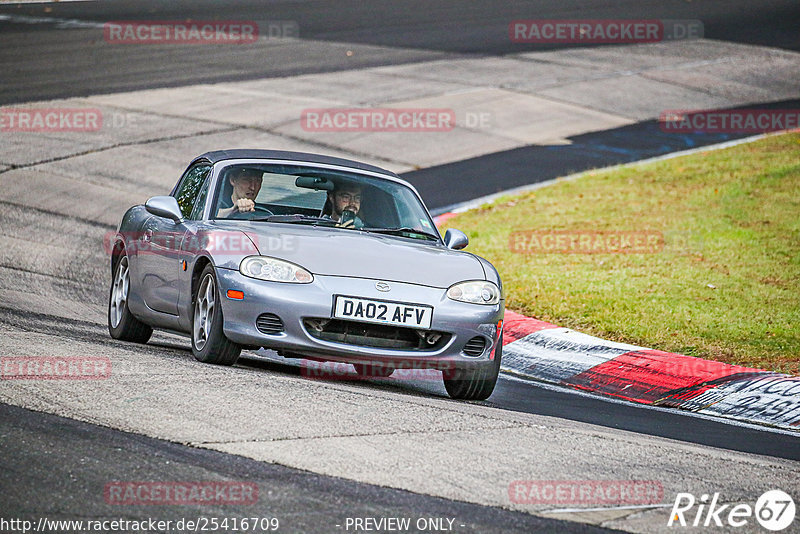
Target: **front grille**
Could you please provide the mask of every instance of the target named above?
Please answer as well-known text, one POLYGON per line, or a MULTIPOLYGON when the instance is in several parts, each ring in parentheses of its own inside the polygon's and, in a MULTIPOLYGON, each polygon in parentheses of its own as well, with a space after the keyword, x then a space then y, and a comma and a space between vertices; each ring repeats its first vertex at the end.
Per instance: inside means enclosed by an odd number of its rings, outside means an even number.
POLYGON ((449 340, 451 335, 447 333, 429 330, 420 330, 411 328, 336 319, 308 318, 304 320, 304 327, 312 337, 323 340, 352 345, 381 348, 421 351, 435 351, 444 346, 449 340))
POLYGON ((258 316, 256 323, 257 329, 261 332, 268 335, 273 335, 282 333, 284 330, 284 325, 281 319, 277 315, 270 313, 265 313, 258 316))
POLYGON ((467 341, 464 347, 463 352, 469 356, 475 357, 480 356, 483 352, 486 346, 486 339, 481 336, 476 336, 467 341))

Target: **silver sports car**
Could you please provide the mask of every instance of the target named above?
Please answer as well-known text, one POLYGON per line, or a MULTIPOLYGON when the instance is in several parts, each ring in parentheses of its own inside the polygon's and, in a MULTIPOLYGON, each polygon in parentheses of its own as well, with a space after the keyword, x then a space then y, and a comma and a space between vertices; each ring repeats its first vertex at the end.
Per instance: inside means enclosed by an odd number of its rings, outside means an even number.
POLYGON ((112 280, 108 313, 109 332, 116 339, 145 343, 156 328, 190 335, 193 355, 202 362, 233 366, 243 349, 269 348, 288 358, 351 363, 361 376, 389 376, 396 368, 441 369, 446 390, 453 399, 487 399, 495 387, 501 360, 504 297, 498 272, 487 260, 462 250, 468 243, 465 233, 448 229, 443 240, 416 190, 392 172, 354 161, 311 154, 265 150, 227 150, 204 153, 191 163, 169 196, 157 196, 127 210, 110 244, 112 280))

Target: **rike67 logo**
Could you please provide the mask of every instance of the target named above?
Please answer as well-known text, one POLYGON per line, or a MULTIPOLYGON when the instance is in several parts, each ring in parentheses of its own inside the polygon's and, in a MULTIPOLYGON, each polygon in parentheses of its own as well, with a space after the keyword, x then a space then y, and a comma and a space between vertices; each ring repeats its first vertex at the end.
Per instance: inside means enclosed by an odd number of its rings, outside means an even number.
POLYGON ((696 527, 742 527, 749 524, 753 518, 764 528, 771 531, 781 531, 793 524, 796 513, 795 504, 791 496, 781 490, 770 490, 761 495, 756 502, 754 507, 747 503, 735 503, 719 504, 720 493, 715 493, 710 498, 708 494, 702 494, 699 500, 690 493, 678 493, 668 521, 667 526, 696 527))

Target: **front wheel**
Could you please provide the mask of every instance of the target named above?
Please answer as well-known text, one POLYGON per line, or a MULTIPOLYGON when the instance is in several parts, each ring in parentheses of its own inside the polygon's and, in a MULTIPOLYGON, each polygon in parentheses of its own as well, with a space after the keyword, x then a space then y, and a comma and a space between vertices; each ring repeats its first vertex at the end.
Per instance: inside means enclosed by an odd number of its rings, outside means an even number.
POLYGON ((126 254, 123 250, 114 272, 109 296, 108 313, 108 327, 111 337, 115 339, 143 344, 149 340, 153 331, 151 327, 137 319, 130 311, 128 305, 128 297, 130 289, 130 278, 129 261, 126 254))
POLYGON ((227 339, 223 331, 223 318, 214 268, 210 263, 202 272, 199 285, 194 297, 192 324, 192 353, 197 360, 206 363, 230 366, 235 364, 242 350, 241 346, 227 339))
POLYGON ((492 394, 498 378, 502 355, 502 332, 499 337, 495 351, 495 357, 491 365, 477 368, 458 367, 452 371, 444 371, 443 376, 444 386, 451 398, 462 400, 485 400, 492 394))

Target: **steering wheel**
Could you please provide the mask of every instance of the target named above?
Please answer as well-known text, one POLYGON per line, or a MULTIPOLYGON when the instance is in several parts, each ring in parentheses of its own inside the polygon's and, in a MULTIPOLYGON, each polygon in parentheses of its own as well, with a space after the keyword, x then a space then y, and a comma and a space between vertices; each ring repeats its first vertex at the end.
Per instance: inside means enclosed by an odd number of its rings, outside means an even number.
POLYGON ((254 207, 254 211, 242 212, 238 211, 228 217, 228 218, 233 219, 246 219, 250 218, 251 214, 255 213, 267 216, 274 215, 274 212, 263 206, 255 205, 254 207))

